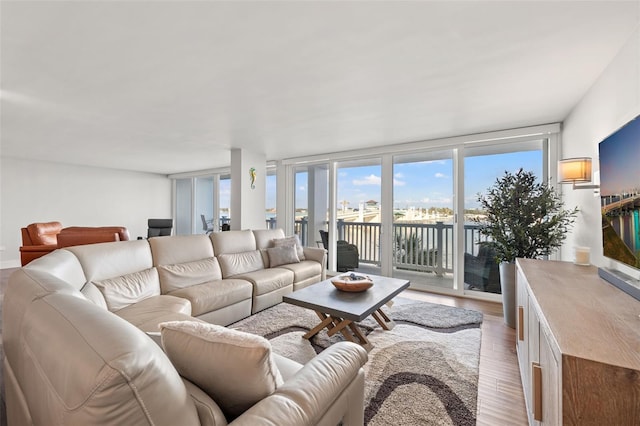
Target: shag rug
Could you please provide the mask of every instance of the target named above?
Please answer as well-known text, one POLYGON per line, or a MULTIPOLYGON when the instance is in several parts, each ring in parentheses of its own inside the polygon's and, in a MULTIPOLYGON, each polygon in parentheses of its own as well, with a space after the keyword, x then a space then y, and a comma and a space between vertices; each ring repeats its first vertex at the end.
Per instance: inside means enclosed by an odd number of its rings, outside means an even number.
MULTIPOLYGON (((391 331, 384 331, 371 316, 358 324, 374 347, 365 366, 365 425, 476 425, 477 389, 481 336, 482 313, 474 311, 400 298, 395 298, 392 307, 384 306, 383 310, 397 324, 391 331)), ((314 311, 285 303, 281 303, 233 324, 228 327, 260 335, 270 340, 274 352, 304 364, 330 345, 343 339, 341 333, 328 337, 325 329, 308 341, 301 336, 320 322, 314 311)))

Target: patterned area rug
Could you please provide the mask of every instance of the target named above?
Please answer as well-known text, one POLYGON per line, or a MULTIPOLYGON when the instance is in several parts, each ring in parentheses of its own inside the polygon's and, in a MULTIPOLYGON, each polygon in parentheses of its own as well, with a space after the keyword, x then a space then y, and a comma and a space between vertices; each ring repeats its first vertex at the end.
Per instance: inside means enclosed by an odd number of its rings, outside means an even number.
MULTIPOLYGON (((400 298, 396 298, 392 307, 384 306, 382 310, 395 321, 397 327, 385 332, 371 317, 360 323, 360 327, 374 346, 365 367, 365 425, 475 425, 482 314, 474 311, 400 298)), ((340 333, 328 338, 325 329, 309 341, 301 337, 320 321, 314 311, 282 303, 229 326, 233 328, 261 335, 269 339, 275 352, 302 363, 306 362, 333 343, 342 340, 340 333)))

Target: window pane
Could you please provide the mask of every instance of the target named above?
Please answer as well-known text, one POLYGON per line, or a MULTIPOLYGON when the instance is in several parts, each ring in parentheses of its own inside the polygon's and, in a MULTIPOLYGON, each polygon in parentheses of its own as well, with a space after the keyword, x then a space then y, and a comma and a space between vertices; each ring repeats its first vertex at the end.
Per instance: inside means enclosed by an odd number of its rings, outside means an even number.
POLYGON ((394 156, 394 179, 393 255, 393 277, 409 279, 414 287, 433 287, 454 288, 453 274, 454 270, 454 224, 453 220, 454 204, 454 183, 452 150, 446 150, 394 156))
POLYGON ((328 219, 328 193, 329 189, 328 182, 328 164, 324 163, 306 166, 300 166, 295 168, 295 197, 294 201, 295 211, 295 219, 294 230, 295 234, 299 236, 303 245, 314 247, 321 245, 319 231, 326 228, 326 223, 328 219))
POLYGON ((192 193, 191 189, 192 183, 192 179, 188 178, 189 179, 176 179, 176 218, 175 222, 176 228, 176 235, 188 235, 192 233, 191 224, 191 203, 192 193))
POLYGON ((338 163, 337 174, 337 230, 338 234, 337 259, 336 270, 340 272, 355 270, 376 274, 380 274, 380 263, 381 193, 381 159, 370 159, 366 160, 338 163))
POLYGON ((465 172, 465 196, 464 227, 465 231, 464 246, 464 282, 465 290, 477 291, 491 293, 501 293, 498 264, 496 263, 494 253, 486 247, 482 247, 479 242, 483 240, 478 231, 479 226, 474 219, 483 217, 483 212, 479 210, 478 195, 486 193, 487 189, 495 183, 496 179, 504 175, 505 171, 515 172, 522 168, 527 171, 532 171, 540 182, 543 177, 543 141, 533 141, 519 144, 498 145, 468 149, 465 150, 464 168, 465 172))
POLYGON ((265 185, 266 185, 266 211, 265 211, 267 227, 268 229, 272 229, 276 227, 276 218, 277 220, 276 209, 277 198, 276 193, 277 189, 277 185, 276 170, 269 170, 267 173, 265 185))
POLYGON ((230 225, 231 219, 230 203, 231 183, 231 179, 228 175, 226 176, 221 176, 219 183, 219 211, 220 215, 218 227, 221 231, 223 225, 230 225))
POLYGON ((214 181, 212 176, 207 177, 200 177, 195 179, 195 205, 194 220, 196 232, 201 234, 213 231, 213 189, 214 181))

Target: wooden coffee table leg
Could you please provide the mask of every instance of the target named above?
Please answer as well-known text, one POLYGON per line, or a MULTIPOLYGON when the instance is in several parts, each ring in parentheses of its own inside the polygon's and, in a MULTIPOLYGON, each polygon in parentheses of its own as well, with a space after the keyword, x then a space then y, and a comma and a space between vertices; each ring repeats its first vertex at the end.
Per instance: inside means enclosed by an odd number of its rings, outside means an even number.
POLYGON ((360 342, 355 342, 360 344, 368 352, 370 352, 373 347, 371 343, 361 331, 355 323, 351 322, 349 325, 349 327, 355 338, 356 337, 359 341, 360 342))
MULTIPOLYGON (((364 348, 369 352, 374 347, 371 343, 361 331, 355 323, 350 320, 333 317, 318 311, 315 312, 322 321, 302 336, 308 340, 320 332, 323 328, 327 328, 327 332, 328 336, 332 336, 339 332, 342 334, 345 340, 360 344, 364 348)), ((374 312, 373 315, 383 328, 388 329, 383 320, 374 312)))
POLYGON ((372 315, 374 318, 382 328, 383 329, 388 331, 395 327, 395 323, 380 309, 377 309, 379 310, 373 312, 372 315))
POLYGON ((339 318, 333 317, 334 323, 334 327, 330 328, 328 332, 328 336, 332 336, 338 332, 342 332, 351 322, 350 320, 346 320, 346 319, 343 320, 339 318))
POLYGON ((306 333, 303 337, 308 340, 320 332, 323 328, 327 327, 330 331, 332 329, 334 319, 331 317, 321 313, 317 312, 318 315, 322 321, 317 325, 306 333))

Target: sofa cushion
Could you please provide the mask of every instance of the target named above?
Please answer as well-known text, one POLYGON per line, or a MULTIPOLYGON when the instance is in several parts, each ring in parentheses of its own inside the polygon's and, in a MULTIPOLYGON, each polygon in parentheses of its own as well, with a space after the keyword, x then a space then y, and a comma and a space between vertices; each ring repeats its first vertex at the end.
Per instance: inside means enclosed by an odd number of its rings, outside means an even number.
POLYGON ((167 322, 160 324, 163 346, 167 355, 180 374, 204 390, 221 408, 229 420, 238 416, 255 404, 275 391, 284 382, 272 357, 270 343, 263 337, 211 324, 186 321, 180 322, 167 322))
POLYGON ((160 295, 149 298, 137 303, 118 310, 114 314, 127 321, 145 332, 154 331, 158 331, 158 324, 162 322, 174 320, 195 320, 191 315, 191 304, 189 300, 168 295, 160 295))
POLYGON ((93 282, 87 282, 85 286, 82 288, 81 293, 89 300, 93 303, 102 308, 108 311, 108 307, 106 301, 102 292, 93 282))
POLYGON ((302 245, 297 235, 293 235, 293 236, 277 239, 272 240, 273 247, 290 246, 295 246, 296 248, 299 260, 305 260, 304 250, 302 245))
POLYGON ((264 262, 260 250, 254 250, 245 252, 229 254, 222 254, 217 256, 222 272, 222 276, 225 278, 232 277, 236 275, 256 271, 264 268, 264 262))
POLYGON ((265 249, 273 246, 273 240, 276 239, 284 238, 285 236, 283 229, 279 228, 274 229, 269 229, 253 230, 256 242, 257 249, 265 249))
POLYGON ((133 273, 153 267, 153 262, 149 243, 145 240, 134 240, 117 242, 85 245, 68 247, 64 249, 70 251, 78 258, 85 274, 87 281, 103 280, 133 273))
POLYGON ((161 288, 163 294, 179 289, 211 281, 222 279, 222 273, 217 259, 213 257, 184 263, 158 266, 158 270, 161 288))
POLYGON ((197 316, 229 306, 244 300, 251 299, 252 295, 252 283, 244 280, 234 279, 224 279, 183 288, 169 293, 170 295, 183 298, 191 302, 192 315, 197 316))
POLYGON ((212 243, 208 236, 204 235, 180 235, 178 236, 171 236, 155 237, 148 240, 153 257, 154 266, 179 264, 198 260, 213 257, 214 253, 212 243))
POLYGON ((39 270, 50 274, 68 283, 76 289, 81 290, 87 281, 82 266, 77 257, 67 250, 56 250, 43 257, 36 259, 23 267, 28 270, 39 270))
POLYGON ((281 265, 299 263, 300 261, 295 246, 286 245, 284 246, 269 248, 266 250, 268 254, 269 262, 269 267, 276 267, 281 265))
POLYGON ((233 230, 235 231, 216 232, 209 234, 213 244, 214 251, 216 255, 252 251, 257 249, 256 242, 253 232, 250 230, 233 230))
POLYGON ((247 280, 253 284, 253 297, 263 295, 293 284, 294 275, 292 271, 278 267, 276 268, 271 268, 238 275, 236 278, 247 280))
POLYGON ((107 304, 107 308, 111 311, 116 311, 125 307, 143 300, 160 294, 160 285, 158 275, 156 268, 151 268, 145 270, 109 279, 92 281, 93 283, 102 293, 107 304))
MULTIPOLYGON (((10 375, 13 388, 6 393, 18 399, 8 399, 6 403, 25 404, 21 407, 12 406, 10 412, 17 413, 16 409, 23 409, 28 416, 8 417, 11 425, 107 425, 199 425, 196 409, 179 375, 163 352, 143 332, 115 315, 79 298, 60 293, 56 293, 35 300, 24 308, 24 318, 15 325, 15 317, 5 323, 5 368, 12 362, 10 375), (21 329, 15 340, 8 341, 7 336, 11 330, 10 324, 21 329), (20 357, 14 355, 15 350, 21 351, 20 357)), ((4 301, 13 306, 17 300, 8 293, 4 301)))
POLYGON ((322 265, 314 261, 306 260, 298 263, 288 264, 282 265, 281 268, 289 270, 293 272, 294 276, 294 283, 299 283, 313 277, 321 277, 322 271, 322 265))

